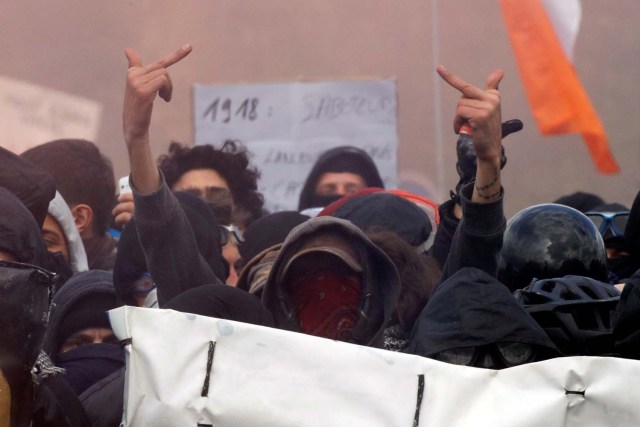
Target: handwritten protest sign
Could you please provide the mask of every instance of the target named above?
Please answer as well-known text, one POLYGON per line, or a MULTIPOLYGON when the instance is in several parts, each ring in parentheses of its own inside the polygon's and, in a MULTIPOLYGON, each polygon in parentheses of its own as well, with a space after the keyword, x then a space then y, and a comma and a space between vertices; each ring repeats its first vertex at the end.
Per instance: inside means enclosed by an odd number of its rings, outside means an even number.
POLYGON ((110 312, 111 323, 117 338, 130 341, 124 348, 127 356, 124 426, 309 427, 470 426, 515 427, 550 426, 636 426, 640 417, 640 409, 635 391, 640 384, 640 361, 605 357, 563 357, 496 371, 449 364, 422 357, 366 347, 270 328, 166 310, 123 307, 110 312))
POLYGON ((22 81, 0 76, 0 136, 0 145, 14 152, 19 153, 34 146, 59 138, 77 138, 95 140, 98 130, 101 112, 101 106, 96 102, 22 81))
POLYGON ((226 139, 241 140, 252 154, 252 162, 263 173, 258 188, 265 196, 267 209, 271 211, 296 209, 300 191, 308 174, 319 155, 330 148, 345 145, 352 145, 366 150, 375 161, 386 186, 395 186, 397 171, 397 131, 395 82, 391 80, 363 80, 357 81, 306 82, 259 84, 197 85, 194 89, 195 135, 196 144, 211 144, 219 147, 226 139))

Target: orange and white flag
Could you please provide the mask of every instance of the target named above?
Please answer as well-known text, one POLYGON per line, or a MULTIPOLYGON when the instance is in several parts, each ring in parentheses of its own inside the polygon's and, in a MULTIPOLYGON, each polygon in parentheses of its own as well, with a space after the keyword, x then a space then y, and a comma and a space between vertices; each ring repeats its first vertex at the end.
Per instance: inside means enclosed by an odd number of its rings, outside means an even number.
POLYGON ((526 93, 535 119, 540 130, 543 135, 578 133, 582 135, 598 171, 602 173, 612 173, 619 172, 619 168, 609 148, 605 130, 580 81, 572 63, 574 46, 581 18, 581 9, 580 0, 500 0, 503 13, 526 93))

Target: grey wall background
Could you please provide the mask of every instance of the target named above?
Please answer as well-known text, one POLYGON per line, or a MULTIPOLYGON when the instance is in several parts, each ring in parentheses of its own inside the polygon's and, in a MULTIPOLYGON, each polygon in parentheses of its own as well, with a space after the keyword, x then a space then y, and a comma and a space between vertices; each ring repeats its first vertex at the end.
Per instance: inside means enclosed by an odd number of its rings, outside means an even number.
POLYGON ((152 130, 154 154, 162 154, 171 140, 187 142, 193 141, 191 91, 192 83, 271 81, 302 77, 333 78, 360 76, 397 77, 399 104, 399 169, 401 177, 418 181, 435 193, 439 202, 455 184, 455 137, 451 129, 451 119, 459 94, 441 84, 442 103, 435 102, 434 63, 440 62, 472 83, 482 84, 493 67, 503 68, 507 74, 501 86, 504 119, 519 118, 525 122, 525 130, 505 140, 509 160, 503 176, 508 216, 530 204, 550 201, 560 196, 580 189, 594 192, 611 202, 615 201, 630 205, 640 185, 639 159, 640 65, 640 28, 640 3, 635 0, 583 1, 583 19, 575 56, 575 66, 609 134, 610 144, 623 172, 612 176, 598 175, 579 136, 542 137, 534 124, 517 71, 497 0, 416 0, 391 1, 385 0, 112 0, 0 1, 0 74, 95 100, 103 105, 103 117, 96 144, 114 161, 117 177, 129 173, 121 133, 121 103, 127 64, 122 50, 133 46, 147 62, 188 42, 194 45, 194 53, 172 69, 175 99, 169 104, 157 103, 152 130), (441 126, 444 137, 443 156, 444 165, 443 186, 438 188, 437 125, 441 126), (439 58, 434 58, 433 19, 439 23, 439 58), (443 118, 436 122, 439 108, 443 118))

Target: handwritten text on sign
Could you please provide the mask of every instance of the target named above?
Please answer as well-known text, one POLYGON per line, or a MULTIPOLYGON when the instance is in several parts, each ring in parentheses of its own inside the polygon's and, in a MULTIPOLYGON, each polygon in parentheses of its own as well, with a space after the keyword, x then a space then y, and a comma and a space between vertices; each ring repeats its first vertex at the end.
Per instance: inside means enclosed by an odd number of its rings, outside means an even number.
POLYGON ((208 86, 196 85, 194 90, 196 143, 220 146, 227 139, 238 139, 244 142, 253 155, 252 161, 262 172, 260 188, 265 196, 267 210, 296 209, 299 193, 310 170, 319 155, 328 149, 343 145, 353 145, 366 150, 374 159, 387 186, 394 186, 397 172, 397 138, 395 82, 390 80, 328 82, 219 85, 208 86))
POLYGON ((0 128, 2 132, 0 136, 0 145, 12 151, 19 153, 36 145, 56 139, 68 137, 95 140, 100 120, 101 106, 96 102, 43 87, 4 77, 0 77, 0 128))

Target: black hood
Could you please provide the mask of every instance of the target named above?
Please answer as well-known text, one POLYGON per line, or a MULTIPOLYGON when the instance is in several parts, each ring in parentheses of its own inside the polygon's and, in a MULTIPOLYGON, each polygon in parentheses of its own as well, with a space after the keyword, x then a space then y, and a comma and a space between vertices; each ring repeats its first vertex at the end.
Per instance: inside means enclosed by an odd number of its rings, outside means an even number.
POLYGON ((396 304, 400 288, 398 272, 392 262, 383 251, 370 241, 360 229, 348 221, 331 217, 313 218, 294 228, 288 236, 271 270, 262 294, 262 302, 273 314, 275 326, 281 329, 299 332, 300 330, 294 307, 284 280, 284 268, 292 257, 300 252, 306 240, 319 234, 330 232, 339 234, 347 239, 357 256, 357 260, 362 267, 362 288, 360 300, 360 316, 354 330, 357 344, 382 347, 382 333, 390 319, 396 304))
POLYGON ((48 259, 46 247, 42 238, 41 231, 33 216, 30 212, 15 195, 5 188, 0 187, 0 249, 8 252, 12 254, 16 257, 18 262, 30 264, 42 267, 48 267, 48 259))
POLYGON ((44 350, 51 355, 57 352, 57 345, 60 340, 60 327, 66 315, 75 308, 77 302, 89 296, 103 296, 108 298, 112 298, 114 309, 116 305, 116 297, 111 273, 99 270, 91 270, 78 273, 68 280, 65 284, 56 294, 53 299, 53 303, 51 314, 44 345, 44 350))
POLYGON ((431 357, 443 351, 463 347, 473 347, 502 342, 536 345, 542 353, 543 358, 558 356, 559 352, 544 331, 536 322, 519 304, 506 286, 493 277, 476 268, 463 268, 439 285, 416 321, 408 347, 405 352, 427 357, 431 357))
POLYGON ((361 176, 366 183, 366 187, 374 187, 385 188, 377 168, 370 156, 364 151, 358 148, 350 146, 341 146, 329 150, 323 153, 318 159, 314 165, 306 180, 300 195, 298 209, 300 211, 310 208, 323 207, 340 198, 340 196, 335 197, 329 201, 326 197, 316 196, 315 191, 316 186, 319 179, 324 173, 331 172, 339 173, 344 172, 350 172, 361 176))
POLYGON ((262 326, 272 326, 273 322, 270 314, 256 296, 239 289, 229 286, 203 285, 184 292, 171 300, 164 308, 183 312, 222 319, 237 321, 262 326))
POLYGON ((56 190, 54 179, 40 167, 21 157, 1 147, 0 148, 0 186, 5 187, 15 195, 25 206, 30 211, 39 227, 42 227, 50 202, 54 198, 56 190))

